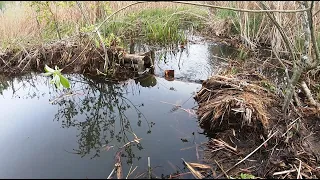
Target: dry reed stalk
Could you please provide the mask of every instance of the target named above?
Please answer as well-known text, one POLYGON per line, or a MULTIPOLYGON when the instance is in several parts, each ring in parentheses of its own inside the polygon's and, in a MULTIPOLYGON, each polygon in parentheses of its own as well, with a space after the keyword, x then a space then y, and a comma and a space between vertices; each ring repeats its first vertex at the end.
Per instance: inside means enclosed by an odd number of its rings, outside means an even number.
MULTIPOLYGON (((283 41, 279 32, 272 24, 266 14, 262 14, 262 21, 254 18, 259 17, 253 14, 249 14, 244 12, 235 12, 236 16, 235 20, 239 27, 239 32, 242 37, 244 43, 248 44, 252 48, 259 43, 262 42, 272 45, 273 49, 277 52, 284 51, 288 52, 289 51, 285 45, 285 42, 283 41), (257 33, 253 31, 252 24, 258 27, 257 33), (251 27, 248 25, 251 24, 251 27)), ((302 50, 297 42, 302 39, 302 25, 300 15, 303 13, 293 13, 289 14, 277 13, 273 13, 275 18, 286 33, 290 42, 294 46, 294 51, 298 53, 302 50)), ((223 1, 219 2, 209 3, 215 5, 228 7, 232 7, 240 9, 245 9, 258 10, 263 8, 260 7, 258 2, 240 1, 236 2, 228 1, 230 2, 223 1)), ((299 2, 287 1, 282 2, 280 1, 274 2, 270 1, 265 3, 271 9, 282 10, 297 9, 301 9, 299 2)), ((316 18, 320 15, 319 11, 320 9, 320 3, 315 3, 314 12, 315 13, 314 17, 314 21, 316 32, 317 32, 319 26, 318 25, 320 22, 320 18, 316 18)), ((218 11, 211 11, 211 15, 212 19, 217 19, 217 14, 212 13, 218 11)))

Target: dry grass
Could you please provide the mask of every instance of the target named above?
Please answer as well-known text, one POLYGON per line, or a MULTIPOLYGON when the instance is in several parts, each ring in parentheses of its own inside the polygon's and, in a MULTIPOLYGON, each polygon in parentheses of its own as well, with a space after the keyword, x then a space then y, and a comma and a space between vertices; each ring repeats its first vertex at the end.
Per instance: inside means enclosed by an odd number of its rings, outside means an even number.
POLYGON ((35 14, 31 9, 31 8, 24 5, 24 3, 22 4, 14 4, 8 5, 7 9, 1 14, 0 15, 0 30, 1 38, 0 42, 3 43, 9 41, 7 40, 11 40, 22 37, 35 37, 37 34, 37 25, 35 19, 34 21, 35 14))
MULTIPOLYGON (((271 45, 275 51, 287 51, 279 32, 271 23, 266 14, 256 14, 244 12, 235 12, 227 10, 211 9, 210 10, 211 17, 208 21, 208 26, 211 26, 211 30, 217 35, 226 35, 232 33, 230 27, 233 24, 244 43, 251 48, 255 48, 262 43, 271 45), (227 23, 223 22, 227 19, 227 23)), ((11 3, 4 12, 0 14, 0 32, 2 36, 0 42, 3 47, 6 42, 11 42, 17 39, 24 39, 27 41, 39 41, 40 33, 44 28, 45 24, 38 24, 36 20, 36 11, 29 6, 28 2, 23 2, 19 3, 11 3)), ((288 14, 274 13, 276 19, 283 28, 286 33, 296 52, 300 52, 302 48, 302 38, 303 38, 301 21, 300 17, 301 13, 292 13, 288 14)), ((56 18, 59 24, 67 23, 75 33, 83 24, 84 19, 81 14, 77 5, 70 7, 61 7, 51 3, 50 7, 56 18)), ((107 5, 112 12, 113 12, 135 1, 113 1, 107 2, 87 1, 82 3, 88 19, 92 23, 97 23, 98 19, 97 14, 97 6, 99 2, 102 6, 107 5)), ((139 13, 143 10, 152 9, 189 7, 196 8, 196 6, 180 4, 171 2, 146 2, 132 6, 125 10, 120 12, 117 16, 124 16, 131 12, 139 13)), ((203 1, 203 3, 245 9, 260 9, 260 5, 255 1, 203 1)), ((282 10, 293 9, 297 9, 301 8, 298 2, 291 1, 279 2, 274 2, 270 1, 265 3, 272 9, 278 9, 282 10)), ((318 31, 318 25, 320 22, 319 13, 314 17, 316 33, 318 31)), ((314 12, 320 11, 320 3, 315 2, 314 12)), ((105 18, 108 14, 104 11, 100 18, 105 18)))
MULTIPOLYGON (((6 8, 3 13, 0 13, 0 28, 1 38, 0 42, 2 47, 7 47, 9 43, 15 42, 17 39, 21 44, 25 44, 25 42, 40 42, 44 40, 40 38, 40 32, 42 32, 46 25, 44 21, 41 23, 37 22, 37 14, 34 8, 30 7, 29 2, 21 2, 19 3, 7 3, 6 8)), ((83 25, 84 19, 77 5, 76 4, 70 7, 66 7, 58 6, 54 3, 50 3, 50 8, 54 15, 57 20, 58 24, 66 24, 76 32, 83 25)), ((98 21, 97 12, 97 3, 100 3, 101 6, 105 5, 109 6, 111 11, 113 12, 125 6, 134 2, 135 1, 116 1, 104 2, 90 1, 81 2, 88 19, 91 23, 95 23, 98 21)), ((126 15, 130 12, 134 12, 138 13, 143 10, 147 9, 164 8, 174 8, 192 6, 188 5, 184 5, 170 2, 146 2, 131 7, 117 14, 117 16, 122 16, 126 15)), ((104 11, 101 18, 105 18, 108 14, 104 11)))
POLYGON ((250 126, 256 128, 261 125, 265 133, 269 128, 269 117, 268 108, 271 104, 273 95, 267 92, 269 91, 250 81, 244 79, 239 75, 237 75, 230 77, 216 75, 203 82, 203 87, 197 94, 196 99, 199 104, 199 108, 197 112, 200 119, 200 124, 204 127, 209 125, 210 129, 221 129, 228 128, 228 123, 233 123, 250 126))
MULTIPOLYGON (((147 2, 145 3, 139 4, 131 7, 124 11, 123 13, 134 12, 140 12, 141 10, 148 9, 164 8, 168 8, 168 7, 172 8, 187 7, 195 7, 191 5, 180 4, 171 2, 147 2)), ((113 10, 120 9, 120 8, 132 3, 136 1, 112 1, 111 0, 110 5, 113 10)), ((195 2, 199 3, 199 1, 189 1, 191 2, 195 2)))
MULTIPOLYGON (((220 23, 218 19, 228 18, 233 22, 234 26, 238 28, 238 32, 241 37, 242 41, 248 46, 252 48, 256 48, 259 44, 263 43, 271 45, 275 51, 288 51, 286 48, 281 36, 279 32, 276 28, 271 22, 266 14, 256 14, 244 12, 239 12, 231 13, 231 11, 225 12, 229 10, 210 10, 211 18, 211 26, 214 27, 216 22, 220 23)), ((301 18, 300 17, 302 13, 274 13, 275 18, 282 27, 286 33, 296 52, 300 52, 302 48, 301 40, 303 39, 301 18)), ((231 7, 242 9, 254 9, 259 10, 261 6, 257 1, 236 1, 238 2, 230 1, 219 1, 215 2, 206 2, 209 4, 231 7)), ((301 9, 299 3, 294 1, 267 1, 266 4, 271 9, 284 10, 301 9)), ((318 24, 320 23, 319 13, 314 16, 315 28, 316 32, 319 32, 319 28, 318 24)), ((315 2, 314 13, 320 10, 320 3, 315 2)))

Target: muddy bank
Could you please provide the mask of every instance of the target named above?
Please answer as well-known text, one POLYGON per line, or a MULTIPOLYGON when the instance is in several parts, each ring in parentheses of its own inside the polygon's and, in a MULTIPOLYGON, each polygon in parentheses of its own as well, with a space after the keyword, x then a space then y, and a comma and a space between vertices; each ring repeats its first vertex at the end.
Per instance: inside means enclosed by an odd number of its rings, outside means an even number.
MULTIPOLYGON (((57 66, 61 69, 63 69, 62 73, 74 73, 87 74, 93 76, 98 75, 105 72, 104 68, 106 60, 105 57, 105 53, 102 47, 97 47, 91 40, 86 37, 80 37, 76 39, 64 41, 60 41, 48 44, 31 47, 24 47, 18 50, 16 49, 10 49, 0 54, 0 73, 11 75, 21 75, 31 71, 38 72, 44 72, 44 68, 45 64, 52 67, 57 66)), ((152 69, 153 65, 152 52, 133 54, 128 53, 121 47, 114 45, 107 49, 109 73, 113 77, 120 80, 125 80, 137 74, 138 72, 143 73, 148 68, 152 69)))
POLYGON ((309 113, 308 116, 299 109, 290 111, 289 115, 284 116, 281 110, 282 98, 274 93, 270 86, 266 86, 268 81, 262 75, 254 73, 239 73, 234 75, 221 76, 217 75, 203 82, 202 89, 196 94, 195 98, 199 105, 197 112, 199 120, 200 126, 205 129, 212 138, 207 144, 207 149, 205 155, 208 162, 216 165, 218 177, 226 176, 238 177, 241 173, 252 174, 257 177, 268 178, 319 178, 319 164, 318 160, 320 143, 315 140, 319 135, 319 119, 316 113, 309 113))

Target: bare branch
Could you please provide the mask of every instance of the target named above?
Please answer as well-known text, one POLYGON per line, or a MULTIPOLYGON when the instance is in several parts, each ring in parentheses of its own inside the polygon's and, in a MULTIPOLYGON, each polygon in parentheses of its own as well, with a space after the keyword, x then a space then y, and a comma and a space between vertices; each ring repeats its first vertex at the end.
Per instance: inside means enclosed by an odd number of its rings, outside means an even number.
POLYGON ((137 1, 137 2, 130 4, 122 8, 121 8, 118 10, 114 12, 110 15, 102 22, 101 23, 101 24, 97 26, 97 30, 98 29, 107 21, 116 14, 121 11, 127 8, 140 3, 145 3, 149 1, 137 1))
POLYGON ((172 1, 170 2, 176 3, 185 4, 201 6, 205 7, 221 9, 225 9, 230 10, 242 12, 260 13, 271 12, 288 13, 295 13, 300 12, 307 11, 311 8, 300 9, 294 10, 269 10, 271 9, 265 10, 258 10, 240 9, 227 7, 212 5, 205 4, 199 3, 188 2, 182 1, 172 1))

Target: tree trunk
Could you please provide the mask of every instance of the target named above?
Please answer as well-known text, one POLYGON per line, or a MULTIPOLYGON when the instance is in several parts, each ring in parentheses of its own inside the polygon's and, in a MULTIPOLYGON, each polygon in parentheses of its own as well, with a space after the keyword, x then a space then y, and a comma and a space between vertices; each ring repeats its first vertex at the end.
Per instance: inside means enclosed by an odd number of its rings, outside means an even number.
POLYGON ((290 103, 292 99, 295 88, 298 82, 303 71, 303 68, 299 67, 300 66, 295 66, 293 70, 293 74, 291 80, 289 82, 285 91, 285 98, 283 106, 283 111, 287 112, 290 103))

